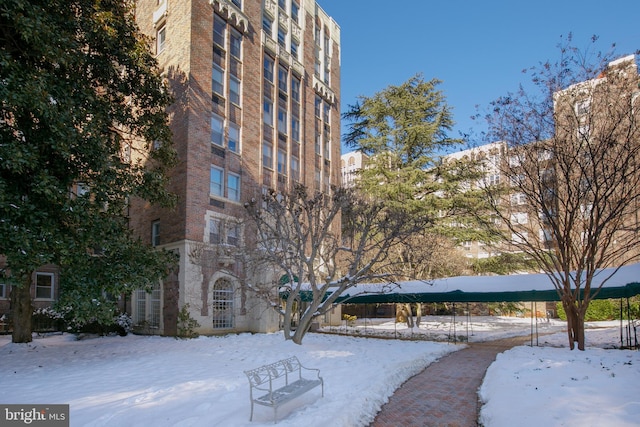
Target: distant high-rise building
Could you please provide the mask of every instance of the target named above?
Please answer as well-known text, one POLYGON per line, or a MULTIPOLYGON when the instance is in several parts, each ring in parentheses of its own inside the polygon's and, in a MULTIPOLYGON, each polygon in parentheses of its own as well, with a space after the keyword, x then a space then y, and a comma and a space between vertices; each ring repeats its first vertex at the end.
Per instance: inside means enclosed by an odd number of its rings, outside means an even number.
POLYGON ((190 316, 200 324, 199 333, 242 331, 271 331, 278 328, 278 317, 249 291, 252 280, 273 280, 277 272, 248 273, 241 249, 253 239, 243 223, 244 203, 268 190, 285 191, 296 181, 315 191, 330 191, 331 186, 340 184, 340 27, 312 0, 136 0, 136 19, 143 33, 151 37, 159 65, 176 100, 169 113, 179 161, 171 176, 171 189, 178 197, 177 209, 160 209, 132 202, 130 214, 132 227, 140 236, 159 248, 174 251, 179 257, 178 268, 150 294, 140 290, 132 298, 132 313, 135 323, 146 326, 147 333, 175 334, 177 314, 187 304, 190 316))

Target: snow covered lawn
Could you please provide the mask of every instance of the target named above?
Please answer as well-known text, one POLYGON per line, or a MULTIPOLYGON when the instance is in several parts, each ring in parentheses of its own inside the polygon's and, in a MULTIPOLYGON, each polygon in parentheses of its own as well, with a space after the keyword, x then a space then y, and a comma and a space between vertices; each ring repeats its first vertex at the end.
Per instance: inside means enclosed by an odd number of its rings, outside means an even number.
MULTIPOLYGON (((281 408, 278 426, 367 426, 388 397, 407 379, 441 356, 465 346, 434 342, 373 339, 319 334, 308 334, 302 346, 284 341, 281 334, 252 335, 246 334, 223 337, 202 337, 192 340, 137 336, 97 338, 77 341, 73 335, 65 334, 36 339, 30 344, 11 344, 9 336, 0 336, 0 403, 70 403, 71 426, 250 426, 273 425, 271 408, 256 406, 253 423, 249 422, 248 380, 242 371, 294 355, 306 366, 320 369, 325 382, 325 398, 317 388, 281 408)), ((640 351, 592 349, 582 352, 554 347, 565 346, 565 333, 541 337, 540 342, 548 347, 518 347, 500 355, 490 368, 481 389, 482 407, 481 420, 486 427, 521 426, 637 426, 640 419, 640 351)), ((599 347, 619 346, 619 329, 615 327, 587 331, 587 345, 599 347)), ((476 335, 482 329, 491 330, 491 338, 501 338, 496 326, 476 324, 476 335)), ((514 336, 514 324, 508 324, 502 336, 514 336)), ((523 321, 520 334, 530 333, 530 327, 523 321)))

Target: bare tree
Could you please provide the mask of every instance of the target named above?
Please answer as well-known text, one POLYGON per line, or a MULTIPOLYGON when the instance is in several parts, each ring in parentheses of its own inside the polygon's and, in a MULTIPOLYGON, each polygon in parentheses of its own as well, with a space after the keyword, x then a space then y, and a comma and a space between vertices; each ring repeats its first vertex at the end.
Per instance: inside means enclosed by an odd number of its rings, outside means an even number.
POLYGON ((589 304, 612 274, 599 278, 600 285, 594 288, 594 280, 605 267, 618 267, 638 260, 640 239, 638 216, 640 197, 640 127, 639 78, 634 56, 611 62, 596 55, 596 66, 587 66, 589 56, 567 45, 561 48, 562 56, 557 64, 546 63, 533 70, 533 83, 542 90, 540 94, 523 89, 493 102, 492 113, 488 116, 492 140, 504 141, 506 150, 501 163, 502 185, 486 185, 485 189, 495 212, 506 226, 505 237, 514 250, 521 251, 530 256, 554 284, 567 315, 569 348, 585 349, 584 317, 589 304))
POLYGON ((330 310, 337 299, 348 289, 360 282, 369 281, 391 280, 390 274, 384 272, 390 250, 407 236, 426 225, 431 219, 388 207, 384 204, 356 197, 351 190, 340 188, 332 189, 331 194, 311 193, 302 185, 296 185, 287 193, 268 192, 259 200, 254 200, 246 205, 247 211, 257 232, 257 249, 250 261, 254 270, 261 264, 266 269, 273 269, 287 279, 285 284, 278 281, 251 284, 252 289, 259 295, 270 300, 272 305, 283 317, 284 337, 300 344, 314 319, 330 310), (294 320, 299 304, 302 308, 296 327, 294 320), (286 298, 284 304, 280 303, 282 297, 286 298))

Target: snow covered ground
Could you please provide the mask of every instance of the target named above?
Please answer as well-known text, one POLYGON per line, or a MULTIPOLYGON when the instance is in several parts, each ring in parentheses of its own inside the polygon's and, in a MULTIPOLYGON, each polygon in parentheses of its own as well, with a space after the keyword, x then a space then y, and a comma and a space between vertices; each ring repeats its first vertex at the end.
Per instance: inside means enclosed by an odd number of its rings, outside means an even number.
MULTIPOLYGON (((465 344, 449 344, 445 342, 394 340, 310 333, 301 346, 285 341, 281 334, 245 334, 222 337, 202 337, 192 340, 139 336, 91 338, 79 341, 67 334, 36 338, 31 344, 11 344, 9 336, 0 336, 0 403, 57 403, 70 404, 71 426, 250 426, 273 425, 271 408, 256 406, 253 423, 249 422, 248 381, 243 371, 296 354, 304 365, 320 369, 325 382, 325 398, 317 388, 279 409, 279 426, 367 426, 396 388, 407 379, 444 354, 464 348, 465 344)), ((620 345, 620 331, 616 322, 591 324, 587 334, 587 352, 568 351, 561 321, 538 324, 540 347, 517 347, 500 355, 489 369, 480 391, 482 402, 481 421, 485 427, 520 426, 638 426, 640 418, 640 351, 606 349, 620 345)), ((379 334, 420 338, 451 334, 468 336, 471 342, 531 333, 531 320, 512 318, 461 318, 453 325, 450 319, 432 317, 412 331, 391 321, 367 322, 367 336, 377 329, 379 334)))

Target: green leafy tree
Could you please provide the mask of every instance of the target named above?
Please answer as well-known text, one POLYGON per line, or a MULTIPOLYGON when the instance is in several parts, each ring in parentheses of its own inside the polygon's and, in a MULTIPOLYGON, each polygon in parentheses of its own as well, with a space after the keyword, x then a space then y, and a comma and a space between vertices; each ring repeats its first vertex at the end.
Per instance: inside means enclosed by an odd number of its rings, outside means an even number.
POLYGON ((88 317, 101 310, 104 293, 117 294, 150 285, 161 277, 170 258, 167 254, 153 251, 131 236, 126 216, 129 196, 169 205, 174 197, 165 190, 167 168, 174 162, 175 155, 167 122, 166 108, 172 100, 165 90, 146 40, 138 32, 133 13, 133 2, 122 0, 5 0, 0 5, 0 253, 4 255, 3 280, 12 284, 13 342, 31 342, 31 284, 33 271, 44 264, 60 265, 63 298, 88 317))
POLYGON ((437 259, 439 250, 450 252, 450 245, 435 244, 444 237, 455 243, 468 240, 489 240, 489 235, 475 225, 476 218, 469 212, 485 210, 480 192, 468 184, 481 178, 479 165, 463 160, 442 161, 447 151, 463 145, 463 141, 447 136, 454 124, 452 113, 443 93, 438 88, 440 81, 436 79, 426 81, 418 74, 399 86, 390 86, 370 97, 363 97, 343 115, 349 122, 349 129, 344 138, 346 144, 368 155, 367 166, 358 172, 357 189, 363 194, 413 215, 427 215, 431 217, 428 227, 420 230, 405 241, 404 247, 398 249, 394 255, 401 261, 404 279, 428 279, 429 273, 434 271, 432 260, 437 259))

